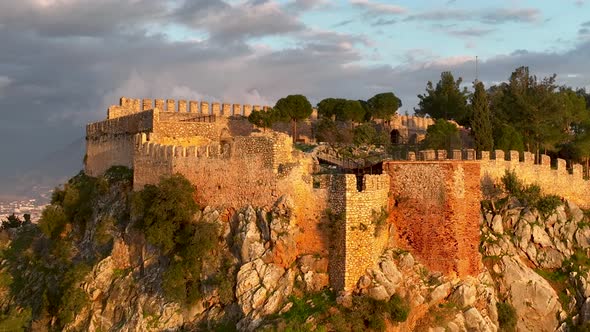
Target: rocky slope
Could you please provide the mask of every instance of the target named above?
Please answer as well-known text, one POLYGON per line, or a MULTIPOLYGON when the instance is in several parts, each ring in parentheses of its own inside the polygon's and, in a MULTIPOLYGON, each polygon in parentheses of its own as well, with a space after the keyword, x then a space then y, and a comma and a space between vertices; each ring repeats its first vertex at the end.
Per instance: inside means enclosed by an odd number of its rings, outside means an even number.
POLYGON ((295 241, 301 231, 293 215, 290 197, 281 197, 270 207, 245 207, 237 211, 201 207, 190 221, 215 226, 215 247, 197 259, 202 262, 199 279, 200 297, 189 303, 175 300, 166 293, 163 282, 175 256, 167 255, 157 246, 151 244, 133 216, 129 182, 112 180, 108 185, 97 183, 100 193, 93 197, 91 212, 82 222, 67 224, 51 237, 43 234, 35 224, 0 233, 3 253, 0 257, 0 329, 18 330, 113 331, 232 330, 302 330, 347 331, 368 330, 411 331, 492 331, 505 330, 532 331, 565 331, 588 328, 590 319, 590 258, 590 224, 583 211, 570 202, 564 202, 551 211, 542 213, 516 199, 502 196, 492 204, 483 204, 481 223, 483 260, 480 275, 462 279, 429 271, 408 252, 393 248, 387 249, 373 268, 368 269, 353 292, 337 295, 329 289, 328 259, 319 254, 299 253, 295 241), (67 257, 62 261, 58 254, 62 253, 67 257))

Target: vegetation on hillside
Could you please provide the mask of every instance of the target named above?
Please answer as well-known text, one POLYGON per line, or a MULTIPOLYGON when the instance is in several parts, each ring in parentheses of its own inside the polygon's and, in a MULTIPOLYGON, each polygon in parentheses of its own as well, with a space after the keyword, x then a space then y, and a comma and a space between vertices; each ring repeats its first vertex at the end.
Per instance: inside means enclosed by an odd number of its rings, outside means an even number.
POLYGON ((406 300, 394 294, 389 301, 378 301, 365 296, 353 296, 351 306, 346 307, 336 302, 336 294, 328 289, 322 292, 306 294, 301 297, 291 297, 292 307, 282 314, 269 317, 270 324, 262 330, 301 331, 385 331, 386 321, 393 323, 406 321, 410 308, 406 300))

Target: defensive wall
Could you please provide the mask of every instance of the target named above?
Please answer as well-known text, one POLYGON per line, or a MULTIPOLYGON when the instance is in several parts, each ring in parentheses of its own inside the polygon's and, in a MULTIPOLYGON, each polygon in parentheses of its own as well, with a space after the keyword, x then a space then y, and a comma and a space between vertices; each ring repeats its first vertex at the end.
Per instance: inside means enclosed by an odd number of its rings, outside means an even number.
POLYGON ((134 189, 138 190, 147 184, 157 184, 163 176, 181 173, 197 187, 197 193, 207 193, 200 198, 202 204, 218 206, 229 206, 237 208, 250 204, 257 206, 269 206, 281 195, 277 190, 277 179, 279 172, 293 161, 291 140, 287 135, 275 133, 246 136, 238 136, 224 142, 213 142, 207 145, 189 146, 160 144, 155 141, 150 141, 150 135, 144 133, 136 135, 137 149, 134 154, 133 166, 134 170, 134 189))
POLYGON ((479 229, 480 211, 480 164, 475 161, 389 161, 383 163, 383 169, 391 178, 390 192, 393 197, 392 219, 395 230, 394 235, 396 246, 410 251, 426 266, 431 270, 450 274, 454 273, 459 276, 478 274, 481 258, 478 250, 480 239, 479 229))
POLYGON ((190 100, 160 99, 138 99, 121 97, 118 105, 112 105, 107 109, 108 119, 120 117, 153 109, 157 109, 162 112, 177 113, 189 113, 197 115, 212 115, 225 117, 236 116, 242 116, 247 117, 254 110, 259 110, 271 108, 270 106, 265 106, 257 105, 213 102, 190 100))
POLYGON ((141 132, 148 132, 153 131, 154 125, 158 120, 158 111, 151 110, 122 117, 109 119, 86 125, 86 154, 84 160, 86 173, 92 176, 100 175, 110 167, 114 165, 120 165, 129 167, 133 167, 133 155, 135 143, 135 134, 141 132))
POLYGON ((558 158, 551 161, 550 156, 541 154, 536 159, 534 154, 529 152, 510 151, 506 153, 501 150, 477 152, 471 149, 464 150, 426 150, 415 153, 410 152, 406 159, 410 161, 433 161, 460 160, 477 161, 480 165, 480 176, 484 196, 488 185, 498 183, 506 171, 514 171, 517 177, 527 184, 538 184, 542 190, 544 194, 554 194, 565 198, 584 208, 590 208, 590 182, 583 175, 583 165, 575 164, 568 166, 566 160, 558 158))

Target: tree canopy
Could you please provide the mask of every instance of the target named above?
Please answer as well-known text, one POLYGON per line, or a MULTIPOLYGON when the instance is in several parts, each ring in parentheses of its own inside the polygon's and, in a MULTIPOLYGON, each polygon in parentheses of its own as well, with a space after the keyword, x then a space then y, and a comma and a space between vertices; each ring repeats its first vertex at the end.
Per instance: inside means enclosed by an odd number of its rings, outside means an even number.
POLYGON ((382 119, 387 120, 391 118, 397 111, 402 105, 401 100, 392 92, 383 93, 377 94, 368 100, 367 101, 368 106, 371 117, 375 119, 382 119))
POLYGON ((443 72, 440 79, 435 88, 430 80, 427 84, 426 93, 418 95, 419 101, 418 109, 415 109, 415 113, 422 116, 429 115, 434 118, 439 119, 453 120, 462 125, 469 123, 469 109, 467 105, 468 92, 466 88, 461 89, 462 77, 455 80, 451 72, 443 72))
POLYGON ((424 146, 430 149, 441 150, 461 149, 461 141, 458 129, 455 124, 450 122, 443 119, 437 119, 434 124, 428 127, 426 137, 424 141, 424 146))
POLYGON ((297 121, 303 120, 307 118, 311 115, 313 110, 311 104, 305 96, 301 95, 289 95, 289 96, 279 99, 275 105, 274 109, 276 110, 279 119, 283 119, 287 121, 291 121, 292 125, 293 141, 296 141, 297 137, 297 121))

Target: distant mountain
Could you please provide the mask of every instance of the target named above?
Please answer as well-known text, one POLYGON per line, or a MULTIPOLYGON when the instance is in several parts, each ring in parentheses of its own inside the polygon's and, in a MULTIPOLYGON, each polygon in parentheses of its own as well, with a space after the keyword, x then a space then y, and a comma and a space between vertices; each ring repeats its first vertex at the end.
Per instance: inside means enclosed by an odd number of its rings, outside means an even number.
POLYGON ((85 139, 82 137, 59 149, 46 154, 34 162, 29 165, 25 165, 21 171, 11 176, 4 176, 0 177, 0 198, 3 196, 36 198, 54 187, 63 183, 69 178, 76 174, 83 169, 83 158, 85 151, 85 139))

